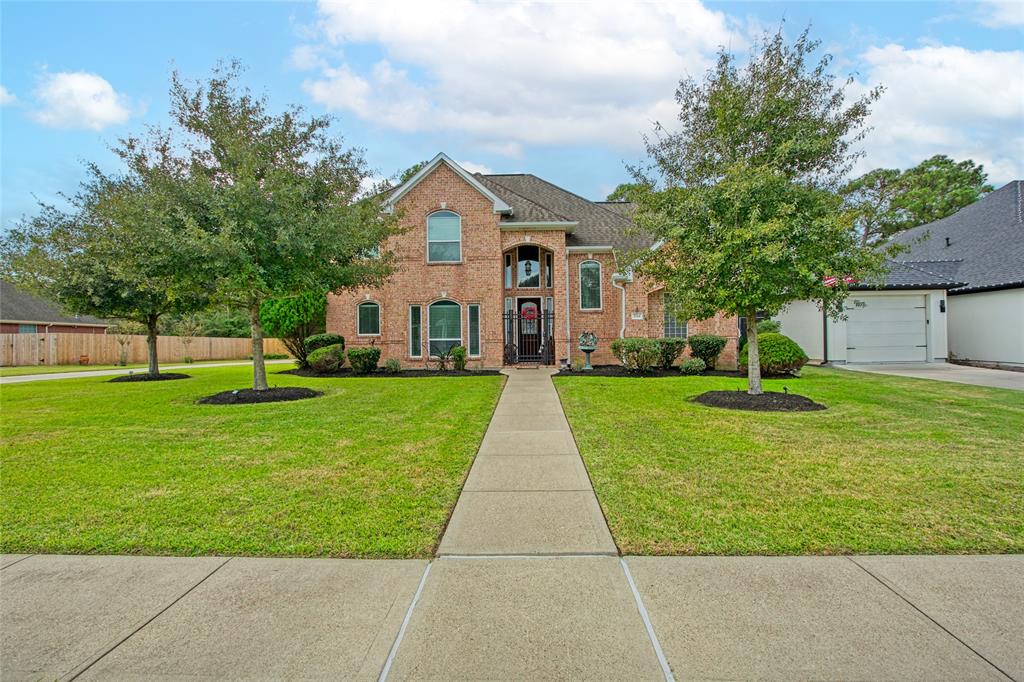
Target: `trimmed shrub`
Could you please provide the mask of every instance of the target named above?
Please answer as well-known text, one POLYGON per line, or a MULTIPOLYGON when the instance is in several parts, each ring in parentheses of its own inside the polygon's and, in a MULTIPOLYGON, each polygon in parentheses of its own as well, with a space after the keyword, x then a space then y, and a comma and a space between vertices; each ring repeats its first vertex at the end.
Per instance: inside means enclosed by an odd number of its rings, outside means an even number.
POLYGON ((454 371, 464 371, 466 366, 467 358, 467 352, 466 348, 460 345, 461 346, 456 346, 451 349, 451 357, 454 371))
POLYGON ((683 352, 687 345, 687 338, 680 338, 670 337, 658 339, 657 343, 659 347, 660 367, 664 369, 671 369, 675 362, 683 352))
POLYGON ((310 336, 305 339, 305 344, 307 353, 311 353, 317 349, 333 345, 340 345, 344 351, 345 345, 345 340, 341 335, 325 333, 326 334, 318 334, 310 336))
POLYGON ((781 333, 781 321, 770 319, 765 319, 758 322, 757 327, 758 334, 777 333, 781 333))
POLYGON ((334 344, 315 349, 307 355, 307 360, 309 367, 318 373, 323 374, 332 373, 338 371, 344 364, 344 347, 340 344, 334 344))
MULTIPOLYGON (((767 375, 790 374, 798 377, 800 370, 808 360, 808 356, 798 344, 788 337, 779 333, 758 334, 758 341, 760 365, 762 373, 767 375)), ((744 347, 740 354, 740 363, 741 371, 747 371, 749 347, 744 347)))
POLYGON ((683 375, 698 375, 702 373, 706 370, 706 365, 704 361, 699 358, 693 357, 683 361, 680 366, 680 370, 683 375))
POLYGON ((726 339, 720 336, 707 334, 694 335, 689 337, 688 341, 692 356, 702 359, 708 369, 715 369, 717 358, 724 348, 726 344, 726 339))
POLYGON ((361 347, 351 348, 348 352, 348 358, 354 373, 365 374, 372 372, 377 369, 378 364, 381 354, 381 348, 372 347, 361 347))
POLYGON ((611 345, 611 350, 613 354, 628 371, 638 373, 648 372, 653 368, 658 366, 660 358, 660 351, 659 344, 654 339, 644 338, 620 338, 614 340, 611 345))
POLYGON ((399 360, 394 358, 389 358, 384 364, 384 369, 386 373, 396 374, 402 371, 401 364, 399 360))

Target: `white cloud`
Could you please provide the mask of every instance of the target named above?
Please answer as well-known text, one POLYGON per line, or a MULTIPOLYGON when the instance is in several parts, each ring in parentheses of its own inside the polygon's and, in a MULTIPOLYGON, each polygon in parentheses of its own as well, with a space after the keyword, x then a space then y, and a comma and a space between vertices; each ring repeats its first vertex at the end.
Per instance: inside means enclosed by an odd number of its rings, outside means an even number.
POLYGON ((384 127, 407 132, 455 130, 466 134, 498 153, 518 157, 523 145, 598 141, 622 148, 635 148, 654 119, 669 120, 677 113, 672 96, 680 76, 703 74, 719 45, 743 48, 746 40, 729 26, 724 13, 709 10, 699 3, 659 2, 634 4, 626 11, 620 2, 492 4, 461 0, 426 0, 416 3, 320 3, 321 34, 330 47, 369 43, 379 46, 385 55, 371 67, 358 71, 349 63, 320 67, 318 76, 303 84, 312 98, 329 109, 348 111, 384 127))
POLYGON ((985 165, 991 180, 998 184, 1024 176, 1024 51, 973 51, 953 46, 929 46, 911 49, 892 44, 869 48, 861 57, 868 67, 861 89, 880 82, 887 90, 874 108, 870 123, 874 128, 864 144, 867 154, 858 167, 858 172, 877 167, 908 167, 936 154, 945 154, 959 160, 970 158, 985 165))
POLYGON ((470 161, 456 161, 460 166, 471 173, 478 173, 486 175, 494 173, 493 169, 486 165, 477 163, 470 161))
POLYGON ((17 101, 17 97, 12 93, 4 86, 0 85, 0 106, 4 106, 15 103, 17 101))
POLYGON ((976 20, 983 25, 994 28, 1006 28, 1024 26, 1024 3, 1019 0, 982 0, 978 5, 975 15, 976 20))
POLYGON ((98 75, 85 72, 59 72, 43 76, 34 94, 40 105, 31 115, 33 119, 44 125, 60 128, 81 128, 100 130, 110 125, 126 122, 133 114, 128 99, 115 91, 110 83, 98 75))

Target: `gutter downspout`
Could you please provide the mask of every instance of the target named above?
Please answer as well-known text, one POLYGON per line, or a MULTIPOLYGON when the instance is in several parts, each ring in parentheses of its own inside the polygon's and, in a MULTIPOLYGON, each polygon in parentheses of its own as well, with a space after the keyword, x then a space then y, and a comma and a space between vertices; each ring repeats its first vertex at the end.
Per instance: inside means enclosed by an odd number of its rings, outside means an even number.
POLYGON ((822 364, 827 365, 829 361, 828 354, 828 324, 826 310, 823 307, 822 314, 823 347, 823 357, 822 364))
POLYGON ((572 341, 570 321, 570 307, 571 303, 570 282, 569 257, 568 249, 565 249, 565 315, 566 345, 567 343, 566 354, 570 367, 572 363, 572 341))
POLYGON ((613 287, 618 288, 621 292, 621 323, 619 335, 619 338, 625 338, 626 318, 626 291, 624 287, 616 282, 618 281, 628 281, 624 275, 614 274, 612 278, 612 283, 613 287))

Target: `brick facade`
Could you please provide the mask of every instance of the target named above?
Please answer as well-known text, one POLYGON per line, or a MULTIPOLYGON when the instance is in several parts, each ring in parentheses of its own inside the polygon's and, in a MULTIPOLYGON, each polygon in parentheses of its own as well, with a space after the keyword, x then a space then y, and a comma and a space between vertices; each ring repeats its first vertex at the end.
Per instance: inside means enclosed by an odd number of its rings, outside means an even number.
MULTIPOLYGON (((469 358, 469 367, 500 367, 503 363, 503 316, 505 299, 526 296, 553 300, 555 359, 583 360, 575 341, 583 331, 593 331, 601 341, 591 360, 597 364, 615 364, 609 343, 620 335, 623 324, 623 290, 625 294, 625 336, 663 336, 663 312, 661 292, 640 281, 619 283, 624 289, 616 288, 613 276, 617 270, 614 253, 606 249, 567 248, 565 232, 554 230, 502 230, 491 201, 444 163, 438 165, 396 203, 407 231, 391 238, 384 248, 396 255, 396 271, 382 288, 338 292, 328 297, 327 331, 344 335, 348 347, 375 345, 382 349, 382 360, 397 359, 406 367, 427 367, 428 305, 443 299, 460 304, 462 341, 468 347, 468 305, 480 304, 481 355, 469 358), (504 252, 523 244, 540 246, 542 268, 546 251, 552 253, 552 286, 548 289, 542 275, 540 289, 504 289, 504 252), (430 213, 446 209, 462 216, 462 262, 455 264, 427 263, 426 222, 430 213), (580 309, 579 265, 588 259, 601 263, 601 310, 595 311, 580 309), (380 334, 373 337, 357 335, 357 306, 365 300, 380 304, 380 334), (421 358, 410 354, 409 319, 411 305, 421 305, 421 358)), ((702 322, 690 322, 690 333, 716 333, 730 339, 719 366, 736 367, 737 328, 735 318, 718 317, 702 322)))

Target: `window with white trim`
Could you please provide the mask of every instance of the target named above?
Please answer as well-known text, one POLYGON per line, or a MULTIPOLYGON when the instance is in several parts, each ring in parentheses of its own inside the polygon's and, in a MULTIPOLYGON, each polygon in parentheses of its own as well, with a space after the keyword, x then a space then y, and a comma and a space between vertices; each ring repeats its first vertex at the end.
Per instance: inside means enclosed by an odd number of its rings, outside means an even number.
POLYGON ((687 338, 687 320, 680 321, 676 315, 676 309, 669 296, 664 295, 664 319, 663 336, 667 338, 687 338))
POLYGON ((374 302, 363 302, 358 305, 357 326, 357 331, 358 335, 380 335, 380 305, 374 302))
POLYGON ((422 309, 420 305, 412 305, 409 309, 409 357, 418 358, 422 356, 422 309))
POLYGON ((553 256, 549 251, 545 255, 545 288, 553 288, 553 256))
POLYGON ((429 215, 427 221, 427 261, 433 263, 448 263, 461 261, 461 217, 454 212, 441 210, 429 215))
POLYGON ((585 310, 599 310, 602 306, 601 275, 601 263, 591 260, 582 262, 579 267, 580 281, 580 309, 585 310))
POLYGON ((431 304, 428 308, 428 342, 429 356, 434 357, 448 353, 452 347, 462 344, 461 327, 461 306, 453 301, 442 300, 431 304))
POLYGON ((480 304, 470 304, 468 307, 468 355, 471 357, 479 357, 481 353, 480 350, 480 304))
POLYGON ((512 254, 507 252, 504 256, 504 286, 507 290, 512 288, 513 267, 512 264, 512 254))

